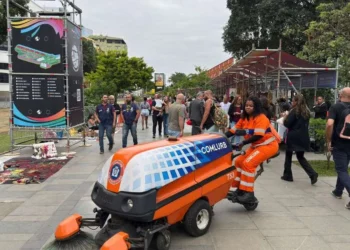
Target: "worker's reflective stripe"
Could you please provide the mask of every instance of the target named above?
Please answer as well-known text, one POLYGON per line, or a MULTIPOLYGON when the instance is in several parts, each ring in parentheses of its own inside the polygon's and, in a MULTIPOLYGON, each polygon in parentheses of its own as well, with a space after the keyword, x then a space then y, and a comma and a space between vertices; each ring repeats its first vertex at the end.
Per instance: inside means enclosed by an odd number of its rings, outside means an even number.
POLYGON ((254 131, 254 133, 261 133, 265 134, 266 130, 264 129, 259 128, 255 128, 254 131))
POLYGON ((249 177, 255 177, 255 174, 253 173, 251 173, 244 171, 243 170, 241 174, 249 177))
POLYGON ((240 168, 236 168, 237 173, 238 172, 242 172, 242 169, 240 168))
POLYGON ((263 142, 259 144, 255 145, 254 144, 254 148, 260 146, 268 145, 269 144, 276 140, 276 138, 274 137, 272 137, 263 142))
POLYGON ((240 181, 240 185, 242 185, 248 187, 253 187, 254 185, 254 183, 249 183, 244 181, 240 181))
POLYGON ((238 181, 242 180, 238 177, 237 177, 233 180, 238 181))
MULTIPOLYGON (((254 135, 256 129, 246 129, 247 134, 250 135, 254 135)), ((263 129, 264 130, 259 132, 263 133, 266 134, 266 133, 270 133, 271 131, 271 129, 269 128, 265 129, 267 130, 263 129)), ((258 129, 260 130, 260 128, 258 129)))

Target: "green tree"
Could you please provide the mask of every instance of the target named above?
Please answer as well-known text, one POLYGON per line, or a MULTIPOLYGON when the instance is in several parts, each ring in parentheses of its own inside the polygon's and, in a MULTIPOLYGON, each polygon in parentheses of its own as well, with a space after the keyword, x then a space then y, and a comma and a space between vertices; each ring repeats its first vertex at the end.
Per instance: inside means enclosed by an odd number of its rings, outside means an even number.
POLYGON ((331 67, 336 67, 337 58, 339 58, 340 65, 339 74, 339 86, 349 85, 350 81, 350 72, 349 74, 350 65, 350 3, 344 4, 343 5, 331 3, 332 4, 321 4, 317 9, 319 12, 320 20, 311 22, 309 27, 305 32, 306 36, 308 40, 303 49, 298 55, 300 57, 312 61, 312 62, 325 64, 331 67))
POLYGON ((186 74, 177 72, 170 76, 169 80, 171 83, 171 85, 165 88, 164 92, 170 95, 174 95, 180 90, 186 94, 187 95, 191 95, 191 96, 195 95, 198 90, 210 89, 211 87, 212 86, 207 83, 211 80, 210 79, 207 74, 206 70, 200 67, 196 66, 195 68, 195 72, 187 75, 186 74))
POLYGON ((86 74, 86 79, 90 86, 85 92, 87 101, 87 104, 94 104, 99 103, 100 99, 103 94, 112 94, 116 95, 126 90, 131 91, 155 85, 152 82, 154 69, 146 64, 142 58, 133 57, 129 58, 126 52, 110 51, 106 53, 102 52, 98 54, 98 62, 96 71, 92 72, 86 74))
POLYGON ((83 54, 83 67, 84 73, 89 73, 96 70, 97 64, 97 53, 96 49, 95 49, 92 41, 85 39, 82 40, 83 54))
MULTIPOLYGON (((6 6, 6 2, 7 1, 3 0, 1 1, 0 2, 0 44, 4 43, 7 39, 7 19, 6 6)), ((13 16, 24 16, 27 12, 11 3, 10 4, 10 15, 13 16)), ((29 0, 16 0, 16 4, 17 3, 25 7, 27 7, 29 0)))
POLYGON ((237 57, 241 57, 251 50, 253 43, 256 47, 263 48, 279 48, 279 39, 283 39, 283 49, 290 53, 295 54, 301 50, 306 41, 306 37, 303 33, 307 28, 310 22, 317 19, 316 7, 321 2, 343 2, 343 0, 332 1, 324 0, 233 0, 227 0, 227 8, 231 11, 231 15, 224 29, 223 38, 225 51, 230 52, 237 57))
POLYGON ((170 76, 168 80, 172 86, 174 84, 179 84, 181 82, 187 81, 187 75, 184 73, 176 72, 170 76))

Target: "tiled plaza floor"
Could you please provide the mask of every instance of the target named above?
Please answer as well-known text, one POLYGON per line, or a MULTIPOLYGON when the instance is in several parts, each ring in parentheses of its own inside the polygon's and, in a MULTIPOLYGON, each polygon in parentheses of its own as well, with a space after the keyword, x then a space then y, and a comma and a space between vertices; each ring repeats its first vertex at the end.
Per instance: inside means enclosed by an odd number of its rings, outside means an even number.
MULTIPOLYGON (((284 153, 270 163, 263 174, 256 182, 256 195, 260 202, 256 211, 248 212, 241 206, 225 200, 216 205, 214 209, 215 214, 209 233, 201 238, 191 238, 179 229, 172 232, 172 250, 220 250, 243 249, 247 250, 260 249, 284 249, 317 250, 336 249, 343 250, 350 249, 350 211, 345 209, 344 205, 348 200, 347 196, 340 200, 335 199, 329 195, 335 184, 335 178, 321 178, 315 186, 311 186, 309 179, 301 169, 294 165, 294 183, 287 183, 279 180, 283 169, 284 153)), ((104 163, 112 153, 108 152, 100 156, 97 142, 89 142, 93 146, 84 148, 78 147, 72 149, 78 154, 56 174, 42 184, 20 185, 0 185, 0 250, 35 249, 40 249, 52 235, 58 223, 72 213, 79 213, 85 216, 93 216, 94 205, 90 199, 91 190, 104 163)), ((140 142, 152 141, 151 129, 143 131, 139 127, 138 135, 140 142)), ((116 149, 121 147, 121 133, 115 134, 116 149)), ((324 157, 319 155, 307 154, 308 159, 324 157)), ((131 135, 128 143, 131 145, 131 135)))

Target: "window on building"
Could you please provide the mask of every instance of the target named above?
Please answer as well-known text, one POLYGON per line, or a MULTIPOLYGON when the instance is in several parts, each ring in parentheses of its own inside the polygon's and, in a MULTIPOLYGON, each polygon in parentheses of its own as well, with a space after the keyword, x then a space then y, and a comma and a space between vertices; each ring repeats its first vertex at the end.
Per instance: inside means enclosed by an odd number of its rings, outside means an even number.
POLYGON ((0 83, 9 83, 9 78, 8 74, 4 73, 0 73, 0 83))
POLYGON ((8 70, 8 64, 6 63, 0 63, 0 69, 4 70, 8 70))

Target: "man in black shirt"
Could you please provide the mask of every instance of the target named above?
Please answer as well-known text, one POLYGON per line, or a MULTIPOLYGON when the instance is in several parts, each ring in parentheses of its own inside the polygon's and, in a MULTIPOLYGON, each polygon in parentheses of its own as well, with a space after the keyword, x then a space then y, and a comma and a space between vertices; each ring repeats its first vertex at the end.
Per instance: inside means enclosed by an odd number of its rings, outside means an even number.
MULTIPOLYGON (((330 107, 329 114, 326 129, 326 137, 329 151, 332 151, 336 170, 338 175, 337 182, 335 190, 332 191, 332 195, 337 198, 341 199, 344 189, 345 188, 350 195, 350 177, 348 173, 348 168, 350 161, 350 139, 341 138, 340 135, 343 129, 345 121, 344 113, 350 108, 350 88, 345 88, 340 91, 340 101, 330 107)), ((350 201, 346 206, 346 208, 350 209, 350 201)))
POLYGON ((324 97, 318 97, 315 106, 313 108, 315 112, 315 119, 326 119, 327 117, 328 107, 323 98, 324 97))

